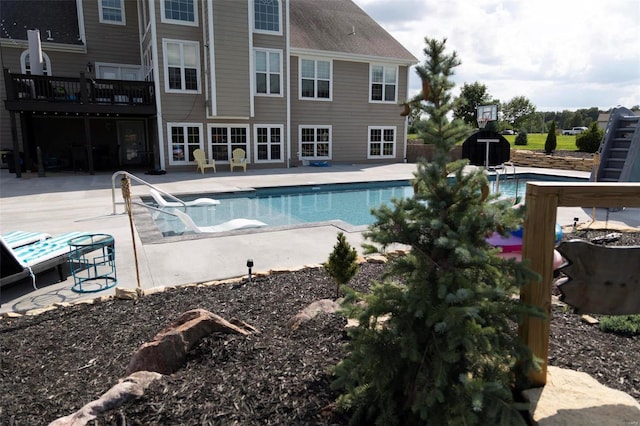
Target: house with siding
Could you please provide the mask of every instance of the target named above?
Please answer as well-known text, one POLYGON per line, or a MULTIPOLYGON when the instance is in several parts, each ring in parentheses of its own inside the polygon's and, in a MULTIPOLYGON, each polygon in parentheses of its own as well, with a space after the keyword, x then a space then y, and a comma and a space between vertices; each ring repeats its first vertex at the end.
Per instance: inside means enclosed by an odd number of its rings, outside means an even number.
POLYGON ((13 171, 36 170, 39 157, 44 168, 88 171, 150 169, 177 170, 195 168, 193 150, 200 148, 223 170, 235 148, 244 148, 250 168, 281 168, 317 162, 342 163, 379 163, 402 162, 406 157, 406 120, 399 105, 408 98, 409 69, 418 60, 351 0, 43 0, 0 0, 0 45, 3 71, 0 92, 3 105, 0 120, 0 149, 11 154, 13 171), (26 33, 38 28, 42 55, 41 74, 38 69, 38 51, 26 33))

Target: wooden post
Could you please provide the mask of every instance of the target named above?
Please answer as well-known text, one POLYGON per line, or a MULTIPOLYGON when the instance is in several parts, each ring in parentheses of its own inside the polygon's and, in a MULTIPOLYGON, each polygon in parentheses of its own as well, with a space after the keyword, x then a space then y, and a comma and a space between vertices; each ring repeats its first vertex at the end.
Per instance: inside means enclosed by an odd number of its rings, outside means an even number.
POLYGON ((533 354, 543 360, 540 372, 531 372, 530 377, 535 387, 546 384, 546 379, 549 344, 551 302, 551 285, 553 270, 553 254, 555 239, 555 227, 558 203, 557 195, 538 194, 534 187, 527 183, 525 202, 527 210, 524 225, 525 232, 523 236, 522 259, 531 259, 530 267, 540 275, 542 281, 532 282, 521 289, 521 301, 540 307, 548 317, 544 319, 525 317, 520 329, 520 337, 532 350, 533 354))
MULTIPOLYGON (((530 268, 540 275, 541 281, 532 281, 521 289, 521 301, 539 307, 546 313, 550 314, 555 224, 558 207, 601 207, 606 208, 620 206, 635 208, 640 207, 640 183, 614 182, 599 183, 551 182, 528 182, 526 193, 526 204, 527 212, 525 217, 522 259, 530 259, 530 268)), ((530 347, 534 355, 543 360, 541 372, 533 372, 530 376, 533 386, 545 386, 549 347, 550 317, 544 320, 526 317, 519 329, 520 339, 530 347)))

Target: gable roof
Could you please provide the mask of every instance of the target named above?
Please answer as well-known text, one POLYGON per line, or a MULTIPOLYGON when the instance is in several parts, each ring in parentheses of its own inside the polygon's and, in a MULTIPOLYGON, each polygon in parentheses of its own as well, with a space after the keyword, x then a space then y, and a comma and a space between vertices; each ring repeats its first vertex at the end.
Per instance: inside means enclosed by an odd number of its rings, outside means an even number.
POLYGON ((290 20, 291 46, 292 50, 301 50, 335 52, 350 56, 368 58, 383 58, 415 65, 419 61, 382 27, 351 0, 290 0, 290 20))

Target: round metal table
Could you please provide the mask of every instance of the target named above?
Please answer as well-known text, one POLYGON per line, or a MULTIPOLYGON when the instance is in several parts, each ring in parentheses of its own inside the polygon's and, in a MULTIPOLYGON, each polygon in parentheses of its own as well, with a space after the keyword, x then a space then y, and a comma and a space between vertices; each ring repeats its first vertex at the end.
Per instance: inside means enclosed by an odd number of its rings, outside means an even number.
POLYGON ((70 250, 69 261, 69 265, 71 273, 74 279, 72 290, 79 293, 87 293, 98 292, 112 287, 117 284, 117 280, 115 260, 115 249, 113 236, 106 234, 88 234, 73 238, 69 242, 70 250))

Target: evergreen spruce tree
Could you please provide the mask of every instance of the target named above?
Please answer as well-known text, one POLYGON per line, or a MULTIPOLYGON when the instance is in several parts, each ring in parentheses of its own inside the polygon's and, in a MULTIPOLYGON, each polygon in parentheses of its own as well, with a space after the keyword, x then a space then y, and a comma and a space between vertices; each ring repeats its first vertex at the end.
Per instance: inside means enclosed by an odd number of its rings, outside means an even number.
POLYGON ((466 160, 449 163, 447 154, 453 145, 464 138, 465 126, 459 121, 448 122, 447 115, 452 107, 450 91, 454 85, 449 79, 459 62, 456 53, 445 54, 446 39, 441 41, 425 38, 425 62, 416 69, 426 86, 424 105, 429 117, 426 133, 437 150, 432 163, 420 162, 415 173, 413 197, 394 201, 393 207, 382 207, 375 212, 376 220, 367 233, 367 238, 383 249, 395 243, 411 247, 409 254, 392 262, 382 282, 374 283, 370 294, 357 293, 345 286, 346 298, 342 309, 349 317, 358 319, 360 325, 349 331, 348 355, 333 370, 336 375, 333 387, 342 391, 337 403, 349 416, 352 424, 407 425, 505 425, 524 424, 512 394, 518 370, 534 366, 531 353, 518 339, 513 327, 522 315, 538 313, 511 297, 536 274, 517 261, 501 259, 486 241, 486 236, 495 229, 504 234, 521 225, 523 212, 498 199, 494 193, 485 199, 480 195, 488 180, 482 169, 463 170, 466 160))
POLYGON ((552 154, 555 150, 557 146, 557 142, 556 129, 555 121, 551 121, 550 128, 547 136, 545 141, 545 145, 544 149, 546 154, 552 154))
POLYGON ((338 241, 330 254, 328 261, 323 265, 327 273, 333 278, 336 285, 336 300, 339 296, 340 286, 345 285, 352 279, 359 270, 359 266, 357 262, 357 253, 346 240, 344 233, 339 232, 337 236, 338 241))

